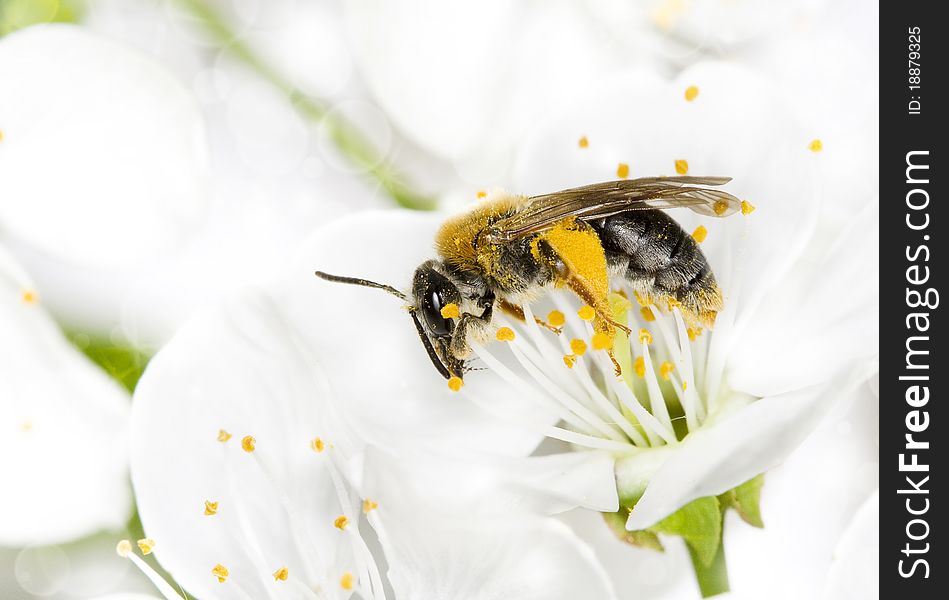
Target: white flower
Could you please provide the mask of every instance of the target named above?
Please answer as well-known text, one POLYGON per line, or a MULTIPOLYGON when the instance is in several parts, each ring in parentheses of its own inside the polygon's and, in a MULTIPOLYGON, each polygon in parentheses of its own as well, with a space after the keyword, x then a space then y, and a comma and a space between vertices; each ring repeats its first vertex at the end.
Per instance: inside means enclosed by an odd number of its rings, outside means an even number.
MULTIPOLYGON (((635 504, 626 524, 628 530, 645 529, 694 499, 724 493, 779 463, 816 425, 839 391, 827 385, 876 353, 876 212, 872 197, 832 246, 812 236, 821 198, 815 173, 820 154, 788 117, 766 79, 734 67, 708 63, 689 69, 670 83, 637 73, 601 84, 579 104, 553 116, 534 133, 518 157, 519 192, 539 193, 616 177, 622 163, 634 176, 676 174, 677 161, 686 161, 689 174, 734 176, 727 189, 758 208, 723 220, 702 219, 707 238, 702 245, 726 298, 713 330, 693 331, 674 307, 633 305, 626 315, 634 332, 645 328, 650 335, 634 338, 623 363, 628 381, 616 380, 606 353, 591 350, 591 328, 578 317, 579 301, 555 293, 547 306, 524 306, 529 326, 498 317, 497 323, 515 331, 515 340, 474 347, 484 371, 471 372, 460 396, 494 414, 513 404, 519 414, 498 417, 523 424, 525 435, 541 433, 570 443, 592 461, 600 462, 604 450, 616 457, 615 483, 624 506, 635 504), (567 320, 560 337, 533 325, 532 314, 545 319, 553 307, 567 320), (491 375, 500 375, 507 385, 506 402, 500 402, 491 375), (525 424, 524 402, 534 401, 536 420, 525 424), (585 354, 571 347, 573 338, 586 342, 585 354)), ((399 284, 420 261, 405 263, 402 278, 378 277, 405 255, 389 256, 389 248, 409 246, 424 258, 438 224, 429 217, 363 215, 337 224, 323 243, 337 250, 319 263, 320 269, 399 284), (367 257, 353 267, 357 254, 367 257)), ((345 357, 409 354, 424 363, 410 327, 390 338, 391 324, 378 314, 391 299, 371 291, 336 287, 323 293, 341 298, 341 313, 359 315, 324 333, 350 347, 336 356, 341 373, 332 380, 343 383, 345 357), (352 336, 357 329, 370 338, 352 336)), ((388 360, 367 367, 368 378, 400 381, 401 362, 387 367, 388 360)), ((689 232, 701 221, 681 209, 673 214, 689 232)), ((604 474, 597 487, 612 484, 614 474, 604 474)), ((406 398, 394 384, 389 396, 406 398)), ((535 476, 556 474, 538 467, 535 476)))
POLYGON ((105 528, 114 529, 124 527, 132 506, 127 480, 126 432, 129 396, 67 341, 42 306, 42 302, 28 276, 0 246, 0 437, 0 478, 4 483, 4 493, 0 495, 0 546, 19 546, 62 543, 105 528))
MULTIPOLYGON (((265 291, 252 291, 191 321, 157 355, 136 389, 132 429, 132 478, 148 545, 175 580, 196 597, 254 598, 281 597, 320 598, 348 597, 353 589, 365 598, 430 598, 481 597, 542 598, 612 597, 611 585, 585 545, 563 523, 535 514, 554 506, 576 506, 580 492, 586 502, 606 504, 616 492, 590 484, 611 473, 611 463, 552 458, 576 487, 550 486, 542 479, 518 481, 520 493, 504 493, 495 469, 480 467, 480 477, 458 477, 444 456, 470 457, 487 449, 497 462, 512 463, 513 473, 531 473, 524 457, 539 440, 454 398, 441 381, 433 378, 420 348, 390 355, 376 340, 414 336, 388 297, 350 314, 346 295, 327 295, 311 270, 327 256, 348 260, 337 252, 342 239, 351 237, 350 225, 329 227, 292 267, 290 275, 265 291), (340 346, 358 340, 364 351, 361 361, 339 352, 340 346), (532 489, 530 505, 522 500, 532 489)), ((416 261, 421 246, 393 245, 386 253, 416 261)), ((414 215, 383 213, 386 224, 412 223, 414 215)), ((119 550, 141 563, 126 543, 119 550)), ((399 270, 404 261, 395 259, 390 270, 399 270)))

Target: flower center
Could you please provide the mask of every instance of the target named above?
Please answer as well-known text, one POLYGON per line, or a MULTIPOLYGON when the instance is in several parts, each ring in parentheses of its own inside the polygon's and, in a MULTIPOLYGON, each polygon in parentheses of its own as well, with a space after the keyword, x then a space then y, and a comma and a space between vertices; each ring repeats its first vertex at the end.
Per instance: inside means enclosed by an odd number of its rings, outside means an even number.
MULTIPOLYGON (((709 399, 714 397, 722 374, 709 374, 708 359, 712 333, 686 323, 677 302, 649 303, 630 290, 620 289, 609 294, 613 320, 633 330, 631 338, 618 328, 613 338, 593 330, 589 307, 571 308, 565 294, 553 293, 550 298, 555 307, 544 320, 536 319, 529 303, 521 305, 525 318, 522 322, 500 317, 496 340, 489 344, 475 344, 474 352, 487 366, 561 424, 543 429, 546 435, 583 447, 607 449, 621 454, 676 443, 703 425, 710 411, 709 399), (611 348, 622 373, 618 376, 607 350, 611 348)), ((475 402, 492 411, 486 400, 479 398, 474 384, 463 391, 475 402)))

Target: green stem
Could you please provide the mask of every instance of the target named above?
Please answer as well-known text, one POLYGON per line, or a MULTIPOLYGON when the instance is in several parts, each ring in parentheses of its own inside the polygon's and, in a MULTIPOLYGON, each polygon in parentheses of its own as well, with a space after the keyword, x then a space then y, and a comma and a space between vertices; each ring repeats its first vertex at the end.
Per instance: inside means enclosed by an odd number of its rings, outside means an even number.
POLYGON ((710 564, 705 565, 690 544, 685 544, 688 548, 698 584, 703 598, 708 598, 726 592, 730 590, 724 546, 720 541, 716 554, 710 564))
POLYGON ((347 159, 374 178, 389 195, 400 205, 407 208, 429 211, 436 206, 433 198, 416 192, 407 184, 402 175, 393 168, 358 129, 339 113, 329 113, 326 104, 318 99, 310 97, 298 90, 280 73, 263 59, 230 28, 222 14, 203 0, 177 0, 181 5, 193 15, 215 42, 263 79, 281 91, 304 117, 313 122, 320 123, 328 130, 330 137, 338 149, 347 159))

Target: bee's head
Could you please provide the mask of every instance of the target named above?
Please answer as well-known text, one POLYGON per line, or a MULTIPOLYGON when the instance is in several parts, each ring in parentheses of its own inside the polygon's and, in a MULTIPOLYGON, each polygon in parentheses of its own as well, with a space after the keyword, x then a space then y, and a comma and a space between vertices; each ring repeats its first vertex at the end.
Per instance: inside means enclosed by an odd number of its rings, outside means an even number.
POLYGON ((413 279, 412 290, 412 316, 420 337, 433 364, 442 376, 448 379, 454 376, 461 378, 464 370, 464 361, 454 356, 451 351, 450 346, 455 322, 446 313, 453 313, 457 317, 457 307, 461 300, 461 295, 454 283, 436 269, 438 263, 433 260, 425 262, 416 269, 413 279), (449 305, 454 305, 454 312, 449 305))
POLYGON ((333 275, 320 271, 314 273, 323 280, 381 289, 405 301, 410 303, 409 310, 420 339, 430 359, 438 372, 447 379, 454 377, 462 378, 465 370, 464 360, 457 358, 452 354, 450 346, 454 325, 452 318, 446 317, 443 310, 447 313, 451 308, 445 309, 449 305, 454 304, 456 309, 461 300, 461 295, 452 281, 436 269, 438 262, 430 259, 418 267, 415 272, 410 297, 392 286, 358 278, 333 275))

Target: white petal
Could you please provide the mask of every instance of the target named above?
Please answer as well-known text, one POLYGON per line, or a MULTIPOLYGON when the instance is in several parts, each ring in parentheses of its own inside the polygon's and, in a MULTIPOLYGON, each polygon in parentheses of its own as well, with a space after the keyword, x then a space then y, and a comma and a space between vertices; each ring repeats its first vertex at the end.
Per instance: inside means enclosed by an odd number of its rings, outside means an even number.
POLYGON ((873 600, 879 598, 879 494, 877 490, 867 499, 854 516, 853 521, 841 539, 835 552, 835 561, 828 576, 827 585, 824 592, 824 598, 828 600, 873 600))
POLYGON ((175 246, 201 218, 205 205, 205 143, 202 119, 191 94, 158 65, 137 52, 73 26, 45 25, 21 30, 0 40, 0 80, 18 93, 0 96, 3 138, 0 142, 0 169, 4 174, 4 192, 0 199, 0 217, 7 232, 39 250, 72 263, 110 266, 131 264, 175 246))
POLYGON ((379 506, 371 513, 389 564, 389 578, 398 598, 435 600, 460 598, 481 599, 536 599, 615 598, 605 573, 588 546, 567 527, 555 519, 536 516, 526 512, 512 511, 506 515, 487 516, 481 513, 465 511, 463 505, 430 504, 430 498, 400 492, 407 482, 409 491, 426 482, 393 477, 393 472, 377 460, 367 464, 365 487, 366 495, 378 501, 379 506))
POLYGON ((878 352, 879 274, 876 265, 879 252, 879 215, 876 203, 872 203, 854 217, 849 227, 839 237, 826 257, 817 264, 806 263, 789 273, 785 284, 776 287, 765 299, 759 309, 747 323, 730 354, 728 381, 732 388, 758 396, 772 395, 823 381, 849 363, 867 362, 878 352))
POLYGON ((538 445, 541 435, 524 429, 518 422, 550 423, 550 419, 519 397, 502 380, 490 371, 473 371, 465 378, 465 387, 488 399, 494 414, 512 415, 511 420, 490 415, 466 398, 465 389, 460 394, 449 391, 444 379, 433 369, 401 300, 378 290, 326 282, 313 276, 314 269, 340 275, 363 277, 408 291, 414 270, 420 263, 435 256, 432 248, 435 231, 446 215, 399 211, 377 211, 341 218, 315 234, 274 294, 281 298, 281 308, 331 379, 340 403, 361 423, 360 435, 368 442, 386 448, 409 445, 437 448, 437 453, 445 452, 525 456, 538 445), (414 432, 410 440, 405 433, 414 432))
POLYGON ((137 388, 132 417, 132 477, 144 530, 156 541, 155 555, 178 582, 197 597, 236 597, 236 586, 252 597, 265 597, 276 583, 270 574, 285 565, 292 580, 310 587, 337 581, 340 573, 352 568, 348 542, 332 523, 341 510, 326 465, 327 455, 314 452, 308 444, 316 436, 326 436, 328 443, 346 444, 346 438, 331 439, 332 433, 341 432, 327 403, 332 398, 310 363, 311 358, 294 341, 294 331, 265 294, 250 292, 217 310, 208 312, 186 325, 152 361, 137 388), (229 570, 228 582, 219 584, 210 571, 218 562, 229 570), (250 435, 257 441, 254 453, 242 451, 241 438, 250 435), (205 515, 205 501, 218 502, 217 515, 205 515), (234 436, 226 442, 217 441, 221 428, 234 436))
POLYGON ((43 308, 30 281, 0 246, 0 363, 3 372, 0 382, 0 455, 8 458, 0 462, 0 478, 9 492, 0 495, 0 545, 52 544, 70 540, 104 528, 120 528, 126 523, 132 504, 127 483, 126 431, 128 414, 128 394, 68 342, 43 308))
MULTIPOLYGON (((627 520, 627 529, 636 530, 646 528, 696 498, 723 493, 776 465, 799 444, 824 413, 822 406, 830 404, 835 392, 826 388, 809 388, 756 401, 714 422, 707 422, 703 428, 691 434, 680 444, 666 450, 667 457, 658 467, 650 465, 654 471, 644 494, 627 520)), ((623 476, 622 463, 617 463, 618 479, 623 476)))

